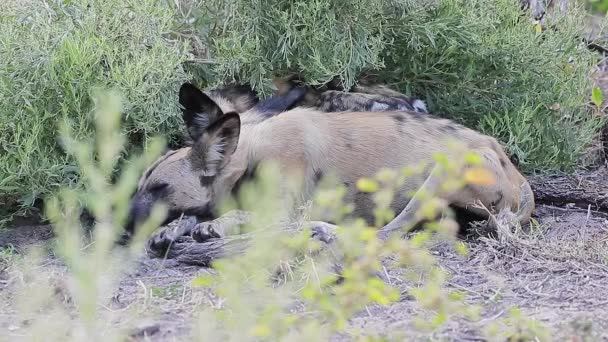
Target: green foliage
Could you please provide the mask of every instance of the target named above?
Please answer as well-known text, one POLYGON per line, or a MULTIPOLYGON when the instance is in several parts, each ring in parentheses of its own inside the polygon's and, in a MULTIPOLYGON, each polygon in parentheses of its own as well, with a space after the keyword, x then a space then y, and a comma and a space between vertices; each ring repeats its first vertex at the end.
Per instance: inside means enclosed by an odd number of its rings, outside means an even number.
POLYGON ((10 244, 1 248, 0 249, 0 272, 5 270, 6 269, 16 261, 19 257, 19 256, 14 246, 10 244))
POLYGON ((58 129, 61 124, 68 124, 77 138, 90 137, 93 127, 91 117, 92 102, 90 94, 97 87, 110 87, 121 91, 125 96, 124 130, 130 143, 141 146, 150 134, 160 132, 170 134, 178 131, 179 113, 176 103, 176 90, 187 77, 181 66, 185 53, 185 45, 171 41, 162 35, 170 32, 175 19, 175 13, 161 2, 154 0, 135 1, 105 0, 66 1, 54 0, 41 2, 9 0, 0 6, 0 133, 0 203, 13 209, 18 202, 27 207, 36 199, 48 194, 60 186, 77 182, 78 174, 74 159, 66 154, 58 144, 58 129))
POLYGON ((573 6, 565 17, 556 17, 551 24, 556 28, 539 32, 532 21, 519 8, 517 0, 499 0, 379 1, 375 0, 309 1, 274 0, 259 1, 235 0, 226 5, 217 2, 225 14, 217 19, 213 55, 218 79, 233 78, 248 81, 268 93, 270 77, 288 72, 299 72, 311 85, 322 84, 339 75, 347 88, 364 72, 376 74, 380 82, 392 84, 407 93, 420 96, 427 101, 432 112, 448 116, 499 138, 512 152, 516 152, 524 169, 567 169, 573 166, 595 135, 599 126, 597 120, 586 108, 592 90, 588 74, 597 57, 581 43, 584 14, 573 6))
POLYGON ((594 11, 605 13, 608 11, 608 1, 606 0, 586 0, 586 2, 587 6, 591 8, 594 11))

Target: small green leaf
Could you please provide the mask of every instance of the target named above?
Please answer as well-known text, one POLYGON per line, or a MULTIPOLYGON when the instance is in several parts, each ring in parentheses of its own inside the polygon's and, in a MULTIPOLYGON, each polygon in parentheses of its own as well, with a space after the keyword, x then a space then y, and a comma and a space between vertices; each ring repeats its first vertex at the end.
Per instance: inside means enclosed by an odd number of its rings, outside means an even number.
POLYGON ((468 164, 475 165, 480 165, 483 161, 483 160, 479 154, 472 152, 470 152, 465 155, 465 160, 468 164))
POLYGON ((603 95, 601 90, 599 87, 595 87, 592 91, 592 102, 593 102, 595 106, 599 108, 603 102, 603 95))
POLYGON ((357 185, 358 190, 362 191, 363 192, 370 193, 374 192, 378 190, 378 186, 377 182, 371 179, 366 178, 362 178, 358 180, 356 185, 357 185))
POLYGON ((462 242, 455 244, 455 248, 457 252, 457 253, 463 256, 467 256, 469 252, 467 246, 462 242))
POLYGON ((192 280, 192 286, 197 287, 204 287, 212 285, 214 280, 212 277, 208 276, 200 275, 202 276, 198 276, 192 280))

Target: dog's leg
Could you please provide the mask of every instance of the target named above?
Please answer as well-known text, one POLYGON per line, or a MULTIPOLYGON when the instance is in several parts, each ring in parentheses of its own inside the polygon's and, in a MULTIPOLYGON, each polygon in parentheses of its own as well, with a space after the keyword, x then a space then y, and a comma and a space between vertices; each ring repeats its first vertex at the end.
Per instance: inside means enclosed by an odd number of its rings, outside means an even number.
POLYGON ((250 212, 239 210, 232 210, 214 220, 198 223, 192 229, 190 233, 193 239, 198 242, 204 242, 213 238, 220 238, 225 237, 227 228, 250 223, 252 219, 252 215, 250 212))

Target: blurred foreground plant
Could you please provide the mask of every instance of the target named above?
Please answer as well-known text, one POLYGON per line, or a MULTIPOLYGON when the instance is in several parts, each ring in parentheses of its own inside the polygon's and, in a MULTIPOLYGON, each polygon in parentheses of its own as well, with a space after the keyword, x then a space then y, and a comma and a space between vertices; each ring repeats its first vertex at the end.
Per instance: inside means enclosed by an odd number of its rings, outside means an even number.
POLYGON ((125 144, 125 136, 120 133, 119 124, 121 120, 121 104, 119 96, 112 92, 95 94, 95 109, 96 136, 94 141, 77 141, 72 138, 72 133, 68 126, 64 125, 62 134, 64 147, 77 161, 85 186, 84 190, 65 188, 46 202, 46 213, 52 222, 57 238, 54 245, 54 251, 68 268, 67 277, 60 280, 60 284, 48 283, 49 275, 31 268, 40 260, 42 251, 34 250, 30 256, 24 259, 24 282, 17 299, 22 321, 28 322, 27 339, 62 340, 66 338, 77 341, 84 340, 118 340, 118 331, 110 326, 111 320, 106 317, 107 312, 99 310, 101 305, 111 297, 122 272, 127 271, 135 257, 140 256, 143 244, 150 233, 162 220, 164 213, 161 207, 155 208, 150 220, 142 226, 129 249, 117 249, 116 243, 123 233, 122 227, 126 218, 129 198, 143 169, 157 158, 163 146, 162 140, 154 140, 144 155, 125 165, 121 177, 112 184, 113 172, 125 144), (79 220, 84 206, 95 217, 95 224, 89 235, 79 220), (58 298, 52 293, 58 290, 65 293, 65 297, 58 298), (73 317, 71 309, 76 309, 73 317))

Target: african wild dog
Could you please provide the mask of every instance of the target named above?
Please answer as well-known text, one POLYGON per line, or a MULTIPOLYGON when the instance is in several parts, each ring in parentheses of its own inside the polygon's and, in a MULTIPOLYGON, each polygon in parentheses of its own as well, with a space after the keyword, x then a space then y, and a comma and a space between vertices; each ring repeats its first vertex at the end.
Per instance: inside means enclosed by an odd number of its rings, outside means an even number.
POLYGON ((409 97, 384 85, 372 83, 364 79, 357 85, 353 87, 349 92, 343 91, 341 86, 334 81, 319 89, 315 89, 309 86, 303 86, 296 76, 289 76, 282 79, 275 79, 274 82, 277 88, 276 94, 280 96, 285 96, 296 89, 306 89, 306 95, 299 97, 302 99, 293 106, 311 107, 326 112, 357 111, 369 111, 373 112, 384 111, 413 111, 423 113, 428 113, 426 105, 422 100, 409 97))
MULTIPOLYGON (((242 182, 253 175, 259 163, 271 160, 279 163, 283 179, 294 179, 298 181, 298 188, 286 187, 286 199, 296 203, 310 198, 323 175, 337 176, 347 190, 345 200, 355 205, 354 215, 373 223, 374 204, 369 194, 357 191, 355 184, 358 179, 372 176, 382 168, 400 169, 427 161, 430 166, 418 177, 412 178, 400 188, 391 205, 391 209, 399 214, 382 229, 386 231, 399 229, 412 218, 413 210, 420 204, 406 195, 420 188, 429 190, 437 185, 438 179, 434 176, 432 164, 434 153, 447 152, 449 159, 459 157, 450 155, 447 139, 457 140, 481 156, 496 182, 490 185, 471 184, 460 190, 442 196, 458 212, 473 215, 479 219, 488 218, 488 211, 472 205, 477 200, 493 213, 506 208, 513 211, 522 224, 527 223, 534 208, 533 194, 528 183, 511 162, 495 139, 459 125, 449 120, 411 111, 325 113, 318 110, 301 107, 262 119, 253 109, 242 114, 226 113, 215 103, 192 85, 184 84, 180 90, 180 101, 184 108, 184 115, 194 115, 189 131, 198 133, 192 146, 168 152, 154 163, 142 176, 132 202, 127 230, 132 232, 137 224, 148 217, 153 204, 161 202, 168 207, 168 215, 165 224, 184 214, 197 216, 201 221, 217 217, 216 206, 224 198, 237 191, 242 182)), ((203 224, 193 227, 192 235, 199 241, 223 235, 221 232, 208 232, 203 224)), ((312 229, 330 229, 332 225, 316 220, 312 229)))
MULTIPOLYGON (((288 95, 298 89, 306 89, 306 94, 302 95, 298 93, 299 102, 291 104, 291 108, 298 106, 314 108, 326 112, 359 111, 379 112, 386 111, 400 111, 404 110, 425 113, 429 113, 424 101, 416 98, 409 97, 384 85, 375 83, 374 82, 363 78, 360 83, 352 88, 349 92, 334 89, 343 89, 334 80, 328 85, 319 90, 306 86, 299 85, 296 77, 292 76, 284 79, 275 79, 274 82, 277 86, 277 97, 297 99, 293 96, 288 95)), ((509 155, 510 160, 517 168, 519 165, 519 157, 514 153, 509 155)))

